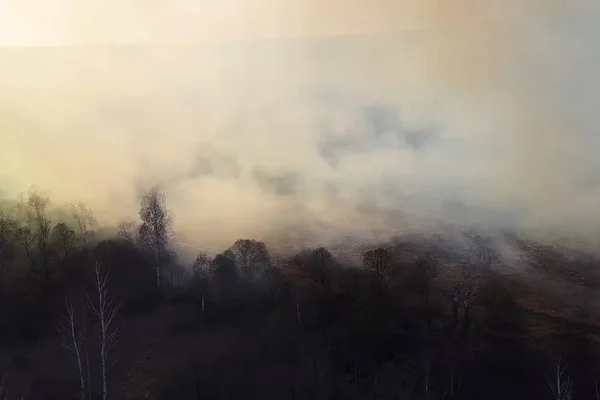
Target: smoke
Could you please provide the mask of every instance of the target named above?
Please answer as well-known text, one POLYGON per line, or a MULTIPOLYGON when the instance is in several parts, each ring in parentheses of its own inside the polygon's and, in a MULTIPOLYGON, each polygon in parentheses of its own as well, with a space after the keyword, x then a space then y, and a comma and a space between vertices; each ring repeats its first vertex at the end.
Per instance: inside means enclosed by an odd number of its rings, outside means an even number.
POLYGON ((0 15, 0 118, 0 183, 4 192, 14 196, 34 184, 46 190, 57 204, 82 200, 108 224, 136 216, 140 192, 155 184, 163 185, 176 218, 176 227, 191 244, 223 247, 239 237, 280 237, 282 232, 309 236, 316 241, 351 235, 364 237, 406 230, 430 229, 441 221, 492 228, 523 230, 546 237, 565 236, 585 237, 599 232, 600 161, 593 152, 600 144, 597 132, 600 120, 595 109, 600 92, 600 8, 591 1, 446 1, 338 0, 269 2, 265 0, 213 2, 79 2, 6 1, 0 15))

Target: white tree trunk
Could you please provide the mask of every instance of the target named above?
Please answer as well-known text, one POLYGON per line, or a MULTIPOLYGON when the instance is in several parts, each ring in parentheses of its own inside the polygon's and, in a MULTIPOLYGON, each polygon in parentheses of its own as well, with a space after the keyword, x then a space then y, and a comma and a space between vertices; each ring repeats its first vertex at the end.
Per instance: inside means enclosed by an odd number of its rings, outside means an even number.
POLYGON ((81 354, 84 343, 83 342, 83 334, 84 326, 79 329, 77 327, 78 323, 75 317, 75 311, 69 301, 65 298, 65 314, 63 317, 63 321, 58 329, 62 334, 62 343, 64 347, 68 349, 74 359, 79 377, 80 399, 85 400, 85 384, 83 363, 81 359, 81 354))
POLYGON ((74 310, 71 304, 65 298, 65 314, 63 324, 59 329, 63 332, 63 345, 72 352, 74 358, 77 366, 80 384, 80 396, 81 400, 85 400, 86 396, 86 389, 84 377, 84 370, 81 355, 83 342, 81 334, 77 332, 77 323, 76 323, 74 310))
POLYGON ((116 343, 118 338, 119 328, 114 326, 114 320, 121 305, 108 298, 107 293, 108 273, 101 275, 99 264, 96 264, 95 271, 95 284, 97 299, 97 305, 90 300, 89 307, 96 317, 99 324, 101 371, 102 379, 102 400, 107 400, 108 390, 108 378, 111 366, 113 366, 108 364, 108 357, 110 352, 116 343))
POLYGON ((570 378, 565 374, 567 365, 562 363, 561 359, 557 358, 555 365, 555 369, 553 378, 549 382, 550 388, 555 399, 558 400, 571 400, 572 384, 570 378))

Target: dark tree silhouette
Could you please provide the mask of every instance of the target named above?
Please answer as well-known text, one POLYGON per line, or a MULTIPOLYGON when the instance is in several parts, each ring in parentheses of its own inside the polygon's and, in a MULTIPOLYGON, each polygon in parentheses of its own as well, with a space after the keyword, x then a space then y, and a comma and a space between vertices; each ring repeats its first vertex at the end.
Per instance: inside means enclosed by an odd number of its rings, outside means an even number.
POLYGON ((37 246, 38 253, 41 259, 46 281, 50 280, 50 248, 51 220, 47 213, 47 209, 50 202, 49 198, 43 197, 37 193, 35 192, 30 194, 27 204, 28 208, 28 216, 35 229, 34 231, 35 242, 37 246))
POLYGON ((379 282, 383 289, 387 288, 392 277, 395 261, 393 255, 387 250, 382 248, 378 248, 367 252, 363 254, 363 266, 367 269, 375 272, 378 276, 379 282))
POLYGON ((210 267, 212 276, 218 282, 222 292, 228 294, 230 291, 231 287, 237 279, 238 274, 235 261, 231 255, 226 252, 222 254, 219 254, 213 259, 210 267))
POLYGON ((164 280, 172 287, 178 287, 182 284, 186 274, 183 266, 179 263, 179 259, 177 253, 172 249, 168 248, 161 252, 159 262, 163 269, 164 275, 164 280))
POLYGON ((509 296, 507 289, 504 286, 498 279, 493 279, 486 282, 481 288, 480 293, 481 301, 483 305, 486 309, 490 315, 494 314, 501 305, 506 302, 509 296))
POLYGON ((36 260, 34 252, 35 236, 29 227, 19 227, 16 231, 16 239, 18 244, 22 247, 29 262, 30 268, 34 278, 37 279, 38 277, 36 266, 36 260))
POLYGON ((329 287, 329 269, 333 260, 333 255, 326 249, 322 247, 313 250, 310 256, 310 265, 315 271, 321 284, 325 287, 329 287))
POLYGON ((233 254, 236 264, 241 270, 243 276, 250 279, 254 278, 258 268, 262 267, 266 267, 270 265, 270 257, 266 245, 262 242, 250 239, 241 239, 236 241, 230 249, 233 254))
POLYGON ((75 245, 76 237, 74 230, 68 226, 64 223, 59 223, 54 226, 52 231, 52 235, 55 242, 59 244, 62 248, 65 258, 69 256, 69 252, 71 248, 75 245))
POLYGON ((7 286, 8 273, 9 265, 14 258, 16 254, 17 231, 18 227, 16 221, 11 218, 0 211, 0 268, 4 285, 7 286))
POLYGON ((192 275, 193 279, 198 280, 207 280, 210 272, 210 266, 212 261, 210 257, 204 252, 199 252, 192 266, 192 275))
POLYGON ((271 301, 275 298, 277 292, 283 280, 283 275, 281 269, 275 266, 271 265, 264 269, 263 274, 263 278, 269 289, 270 293, 271 301))
POLYGON ((431 289, 431 285, 434 280, 438 275, 439 270, 438 263, 434 260, 430 258, 418 258, 416 262, 417 271, 421 281, 422 289, 424 294, 425 304, 429 304, 429 296, 431 289))
MULTIPOLYGON (((82 239, 91 229, 70 219, 54 221, 50 227, 50 255, 68 253, 68 263, 50 257, 50 267, 65 267, 64 273, 51 274, 51 284, 39 284, 44 276, 44 248, 39 244, 52 211, 42 197, 22 201, 24 218, 13 219, 0 212, 0 272, 10 272, 4 291, 0 282, 0 353, 4 354, 0 379, 0 398, 155 398, 259 398, 263 399, 358 398, 488 399, 535 398, 546 389, 548 398, 594 398, 594 381, 600 374, 594 336, 597 328, 592 295, 579 296, 588 288, 594 289, 596 275, 584 275, 598 266, 597 259, 515 238, 515 249, 542 275, 563 283, 557 294, 541 280, 522 279, 503 270, 485 271, 485 265, 501 258, 474 250, 470 260, 455 242, 444 238, 400 237, 360 255, 365 269, 342 264, 326 248, 306 249, 293 258, 270 260, 265 243, 244 238, 213 259, 201 251, 183 275, 182 261, 190 255, 184 250, 177 256, 164 235, 157 246, 152 233, 169 231, 170 223, 164 223, 164 196, 156 192, 147 194, 141 223, 122 223, 118 241, 108 237, 101 242, 82 239), (559 361, 550 380, 551 393, 543 379, 542 360, 556 352, 569 357, 569 373, 559 361), (60 300, 87 293, 88 308, 60 300), (121 300, 129 323, 118 330, 121 314, 112 296, 121 300), (62 340, 73 360, 59 357, 55 350, 62 340), (92 263, 94 258, 111 269, 112 279, 92 263), (450 325, 453 311, 456 323, 460 313, 462 330, 450 325), (117 358, 127 360, 115 370, 109 369, 117 358), (29 259, 36 280, 25 274, 29 259), (488 313, 475 312, 474 302, 488 309, 488 313), (75 372, 76 381, 66 380, 68 371, 75 372), (156 290, 156 285, 170 284, 169 290, 156 290), (59 324, 62 338, 51 333, 59 324), (387 287, 383 296, 376 278, 387 287), (444 305, 438 300, 451 296, 444 305), (487 283, 478 289, 480 279, 487 283)), ((8 203, 0 198, 1 209, 8 203)))
POLYGON ((161 259, 162 255, 167 249, 169 237, 172 232, 173 222, 173 218, 171 213, 166 206, 166 196, 158 187, 154 187, 142 197, 140 213, 140 217, 142 221, 139 231, 140 239, 144 246, 150 250, 154 255, 156 274, 157 286, 160 287, 161 279, 161 259))
POLYGON ((468 273, 464 275, 462 279, 455 287, 453 295, 453 313, 454 323, 458 322, 458 310, 459 304, 462 304, 463 310, 463 323, 465 328, 468 328, 470 324, 469 313, 472 303, 480 287, 480 278, 479 274, 468 273))
POLYGON ((97 221, 93 213, 83 202, 80 202, 76 205, 71 205, 71 213, 76 222, 79 229, 80 239, 84 245, 88 245, 92 243, 95 235, 94 229, 96 225, 97 221))
POLYGON ((192 266, 192 278, 195 284, 198 288, 200 292, 201 296, 201 303, 203 313, 205 310, 205 292, 207 291, 209 284, 209 279, 211 271, 211 267, 212 259, 204 252, 199 252, 192 266))

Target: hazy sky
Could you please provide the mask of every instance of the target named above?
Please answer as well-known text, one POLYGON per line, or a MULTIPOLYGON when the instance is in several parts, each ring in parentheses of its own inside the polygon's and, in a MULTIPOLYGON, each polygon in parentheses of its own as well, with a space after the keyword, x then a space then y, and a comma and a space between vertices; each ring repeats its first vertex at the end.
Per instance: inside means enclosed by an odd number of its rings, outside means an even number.
POLYGON ((476 220, 483 225, 527 226, 554 232, 578 234, 598 233, 600 224, 600 138, 598 134, 600 85, 600 5, 590 0, 475 1, 317 0, 140 1, 136 0, 0 0, 0 183, 4 192, 13 196, 34 184, 51 195, 56 204, 83 199, 106 222, 135 216, 139 192, 156 183, 164 186, 177 219, 177 228, 195 243, 221 244, 246 235, 260 236, 287 223, 301 225, 321 221, 345 231, 351 227, 389 227, 390 216, 402 211, 411 215, 476 220))

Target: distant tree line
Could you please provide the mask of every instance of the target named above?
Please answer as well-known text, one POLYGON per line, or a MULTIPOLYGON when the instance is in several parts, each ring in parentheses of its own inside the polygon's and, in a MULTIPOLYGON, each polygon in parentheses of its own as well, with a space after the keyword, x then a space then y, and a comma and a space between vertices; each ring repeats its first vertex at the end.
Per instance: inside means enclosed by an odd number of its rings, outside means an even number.
MULTIPOLYGON (((247 351, 277 359, 287 357, 286 363, 275 364, 282 368, 291 365, 298 369, 271 385, 284 387, 277 398, 323 398, 334 399, 385 398, 454 399, 469 398, 469 374, 480 375, 465 365, 482 361, 477 354, 487 351, 481 343, 493 348, 498 337, 524 335, 520 310, 504 283, 490 274, 489 266, 498 260, 481 236, 465 261, 450 263, 431 250, 413 252, 409 256, 397 254, 393 246, 378 246, 361 253, 361 269, 345 265, 323 246, 274 260, 264 242, 249 238, 236 240, 231 246, 213 257, 199 251, 192 265, 183 265, 171 245, 176 220, 168 207, 166 195, 159 187, 152 187, 140 199, 139 220, 122 222, 114 239, 100 240, 97 235, 98 223, 91 209, 81 202, 70 206, 67 220, 58 220, 51 212, 51 200, 34 190, 11 209, 0 211, 0 314, 18 317, 20 339, 35 330, 51 337, 52 333, 29 327, 43 320, 54 328, 69 359, 68 368, 74 373, 77 389, 70 389, 82 400, 117 398, 116 385, 120 363, 124 363, 122 338, 130 345, 142 337, 127 338, 126 329, 148 308, 150 314, 164 304, 184 304, 194 310, 184 318, 187 329, 203 333, 230 323, 245 332, 243 343, 249 342, 247 351), (47 315, 23 318, 34 309, 41 309, 47 315), (10 302, 24 308, 20 313, 8 310, 10 302)), ((212 388, 213 382, 203 380, 223 357, 215 357, 202 373, 191 367, 172 381, 185 378, 195 383, 186 396, 170 394, 161 398, 226 398, 251 398, 253 368, 243 365, 243 371, 224 375, 227 388, 212 388), (233 382, 240 385, 242 396, 233 393, 233 382)), ((552 366, 553 375, 543 385, 545 392, 540 398, 571 399, 577 387, 572 384, 564 362, 559 358, 552 366)), ((510 346, 525 352, 523 343, 516 339, 510 346)), ((1 384, 0 397, 8 399, 8 389, 1 384)), ((193 361, 196 365, 209 356, 200 354, 193 361)), ((233 371, 238 365, 224 364, 233 371)))

